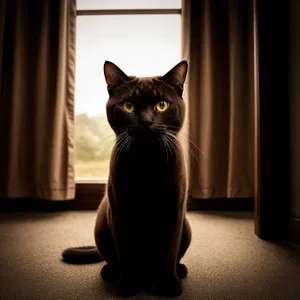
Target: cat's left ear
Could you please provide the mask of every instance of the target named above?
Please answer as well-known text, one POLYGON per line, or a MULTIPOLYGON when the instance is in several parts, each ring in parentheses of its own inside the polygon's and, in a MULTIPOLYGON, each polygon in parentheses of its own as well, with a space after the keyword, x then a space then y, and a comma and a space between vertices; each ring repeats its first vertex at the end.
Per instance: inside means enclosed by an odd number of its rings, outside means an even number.
POLYGON ((180 96, 182 96, 183 88, 187 73, 188 68, 188 64, 186 60, 182 61, 175 66, 163 76, 160 79, 160 80, 165 81, 172 86, 175 87, 178 92, 180 96))
POLYGON ((118 66, 113 63, 109 61, 105 61, 104 66, 104 71, 105 79, 109 90, 110 89, 116 87, 119 85, 123 84, 125 82, 130 81, 130 79, 118 66))

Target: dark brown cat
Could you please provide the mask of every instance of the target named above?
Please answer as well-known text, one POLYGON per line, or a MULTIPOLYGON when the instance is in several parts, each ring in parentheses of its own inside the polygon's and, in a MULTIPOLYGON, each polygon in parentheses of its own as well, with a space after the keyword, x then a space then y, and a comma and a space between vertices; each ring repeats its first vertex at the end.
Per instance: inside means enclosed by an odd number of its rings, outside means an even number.
POLYGON ((98 210, 94 233, 97 248, 68 248, 63 254, 65 261, 76 263, 85 263, 103 259, 106 263, 101 272, 103 279, 118 283, 117 294, 121 296, 133 296, 146 288, 153 287, 151 292, 170 297, 182 294, 181 279, 187 276, 187 267, 179 262, 191 243, 191 228, 185 216, 187 195, 186 171, 182 147, 177 136, 182 127, 185 116, 185 105, 182 94, 188 66, 186 61, 181 62, 163 76, 142 78, 128 76, 113 63, 106 61, 104 65, 104 72, 110 97, 107 103, 107 118, 117 137, 117 141, 111 153, 109 177, 105 196, 102 200, 98 210))

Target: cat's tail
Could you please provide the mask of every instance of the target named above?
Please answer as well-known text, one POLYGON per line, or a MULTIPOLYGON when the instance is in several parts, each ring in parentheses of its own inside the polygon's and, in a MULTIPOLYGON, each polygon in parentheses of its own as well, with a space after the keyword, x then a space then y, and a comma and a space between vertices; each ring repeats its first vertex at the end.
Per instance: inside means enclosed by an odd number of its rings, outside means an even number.
POLYGON ((86 264, 99 262, 104 261, 97 250, 96 246, 84 246, 82 247, 74 247, 65 249, 62 253, 63 261, 67 263, 76 264, 86 264))

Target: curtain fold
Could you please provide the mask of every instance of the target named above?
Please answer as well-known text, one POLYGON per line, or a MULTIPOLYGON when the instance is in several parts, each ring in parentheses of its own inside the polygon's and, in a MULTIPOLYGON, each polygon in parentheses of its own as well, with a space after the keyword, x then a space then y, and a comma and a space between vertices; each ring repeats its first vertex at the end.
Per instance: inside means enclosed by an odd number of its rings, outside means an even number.
POLYGON ((74 95, 76 0, 45 1, 35 1, 1 0, 0 55, 0 139, 1 143, 0 152, 0 198, 36 198, 52 200, 61 200, 74 199, 75 193, 74 166, 74 95))
POLYGON ((252 0, 239 1, 235 0, 220 1, 216 0, 184 0, 182 11, 182 30, 183 58, 190 62, 187 91, 189 106, 188 117, 189 121, 190 147, 191 151, 189 177, 190 193, 193 198, 238 198, 253 197, 253 160, 254 150, 253 115, 254 111, 253 90, 253 35, 252 26, 253 18, 252 0))

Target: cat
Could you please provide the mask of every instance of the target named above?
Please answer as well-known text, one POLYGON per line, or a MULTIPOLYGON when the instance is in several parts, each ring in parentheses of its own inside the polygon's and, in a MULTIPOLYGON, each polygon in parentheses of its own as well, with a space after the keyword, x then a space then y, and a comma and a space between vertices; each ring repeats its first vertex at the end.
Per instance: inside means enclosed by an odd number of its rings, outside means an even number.
POLYGON ((107 119, 116 136, 116 141, 110 157, 110 170, 105 194, 98 209, 94 231, 96 247, 77 247, 65 249, 63 257, 66 262, 87 263, 105 260, 106 264, 101 271, 102 278, 110 282, 117 283, 117 295, 123 297, 134 296, 144 290, 151 289, 154 294, 170 297, 182 295, 181 279, 187 276, 188 271, 186 266, 180 262, 190 245, 192 236, 190 225, 186 217, 187 195, 187 177, 183 149, 178 137, 185 118, 185 104, 182 97, 184 84, 188 69, 188 64, 185 60, 180 62, 163 76, 145 77, 128 76, 116 65, 108 60, 104 62, 104 73, 109 96, 106 106, 107 119))

